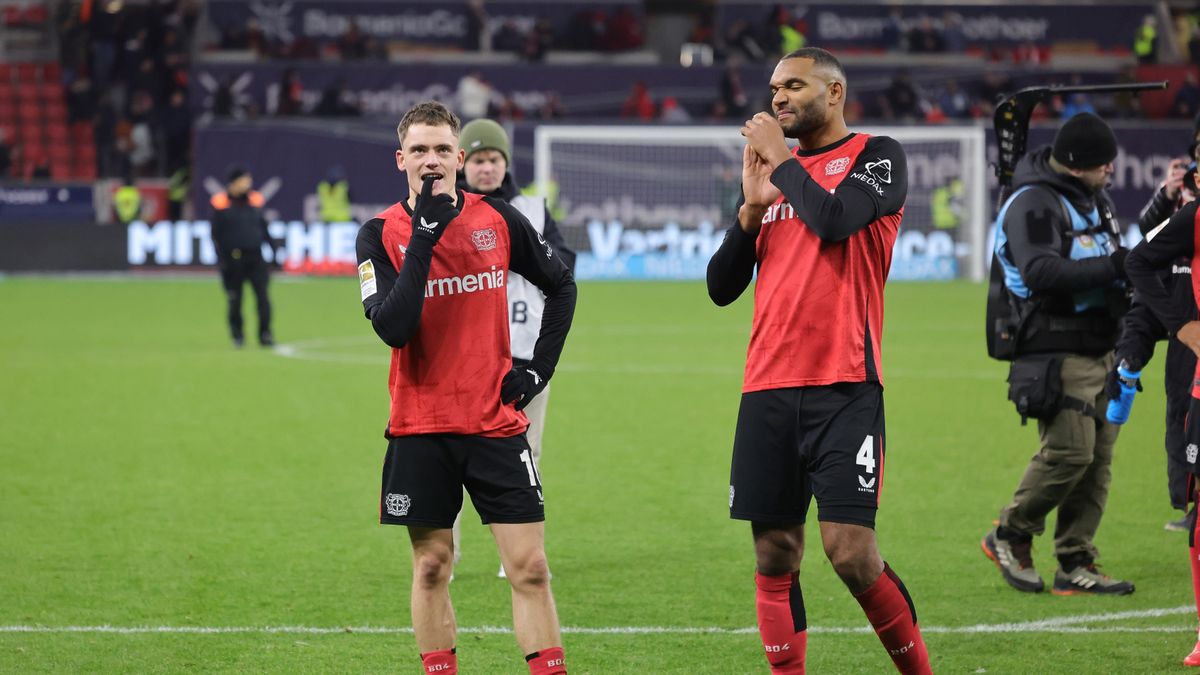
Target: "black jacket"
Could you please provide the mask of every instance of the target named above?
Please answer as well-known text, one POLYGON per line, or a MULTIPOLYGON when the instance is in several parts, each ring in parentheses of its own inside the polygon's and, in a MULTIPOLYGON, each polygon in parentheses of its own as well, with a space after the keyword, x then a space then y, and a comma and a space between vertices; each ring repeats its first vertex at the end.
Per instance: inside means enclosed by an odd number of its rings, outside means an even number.
POLYGON ((261 209, 250 204, 248 196, 230 197, 228 206, 215 211, 211 223, 211 236, 220 263, 230 258, 235 250, 252 256, 258 256, 262 243, 270 243, 266 220, 262 213, 261 209))
MULTIPOLYGON (((546 242, 551 245, 555 253, 573 273, 575 269, 576 257, 575 251, 569 248, 558 226, 547 207, 544 218, 544 226, 542 235, 546 242)), ((521 194, 511 174, 507 172, 501 185, 487 196, 499 198, 506 202, 510 202, 521 194)), ((479 193, 468 185, 463 172, 459 172, 456 185, 460 190, 479 193)))
POLYGON ((1112 222, 1113 205, 1105 192, 1095 193, 1073 176, 1056 173, 1049 165, 1050 147, 1046 146, 1030 153, 1019 162, 1014 175, 1014 191, 1029 185, 1041 187, 1023 191, 1010 203, 1002 224, 1007 238, 1006 252, 1031 294, 1033 314, 1022 333, 1020 349, 1022 353, 1057 351, 1098 355, 1111 350, 1117 341, 1119 318, 1127 308, 1124 292, 1114 287, 1114 282, 1124 277, 1117 255, 1076 260, 1070 258, 1071 241, 1067 234, 1072 228, 1058 195, 1065 197, 1078 212, 1086 214, 1098 207, 1102 222, 1112 222), (1074 294, 1098 288, 1109 290, 1110 307, 1080 313, 1075 312, 1074 294))

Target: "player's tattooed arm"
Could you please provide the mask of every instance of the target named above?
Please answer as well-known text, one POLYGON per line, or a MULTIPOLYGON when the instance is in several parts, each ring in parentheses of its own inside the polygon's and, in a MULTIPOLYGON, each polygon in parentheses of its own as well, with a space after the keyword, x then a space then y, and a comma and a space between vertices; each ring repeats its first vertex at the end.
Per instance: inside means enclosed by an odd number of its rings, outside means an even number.
POLYGON ((771 179, 808 227, 825 242, 841 242, 884 216, 898 213, 903 206, 907 195, 907 171, 905 154, 898 142, 886 137, 870 138, 853 166, 849 169, 834 193, 829 192, 810 176, 807 170, 794 158, 780 164, 772 174, 771 179))
POLYGON ((1190 323, 1191 316, 1181 313, 1164 284, 1159 272, 1180 257, 1191 257, 1194 253, 1194 241, 1195 221, 1199 202, 1193 201, 1181 209, 1163 225, 1148 233, 1147 237, 1129 253, 1125 265, 1129 280, 1136 290, 1139 302, 1146 304, 1170 334, 1175 335, 1186 325, 1190 323))
POLYGON ((405 253, 402 267, 398 273, 386 253, 382 237, 383 220, 378 218, 367 222, 359 230, 356 246, 360 283, 365 316, 371 321, 374 330, 383 342, 394 348, 403 348, 415 333, 418 327, 432 255, 432 246, 424 246, 413 240, 405 253))
POLYGON ((502 215, 508 227, 510 243, 510 270, 526 278, 547 295, 539 335, 529 364, 543 380, 548 380, 554 373, 573 319, 577 290, 572 273, 550 245, 533 228, 523 214, 501 199, 488 197, 484 200, 502 215))

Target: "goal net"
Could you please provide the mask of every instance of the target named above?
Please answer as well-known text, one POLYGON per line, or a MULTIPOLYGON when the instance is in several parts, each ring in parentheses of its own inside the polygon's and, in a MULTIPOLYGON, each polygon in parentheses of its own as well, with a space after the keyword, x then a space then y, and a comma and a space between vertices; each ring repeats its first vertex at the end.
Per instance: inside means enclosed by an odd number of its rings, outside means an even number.
MULTIPOLYGON (((735 217, 740 188, 741 153, 744 142, 736 127, 590 126, 540 126, 535 133, 535 192, 545 195, 569 245, 578 252, 577 278, 703 279, 707 262, 735 217)), ((894 137, 906 150, 910 188, 890 274, 891 280, 983 279, 987 204, 984 130, 979 127, 879 127, 855 129, 866 133, 894 137)))

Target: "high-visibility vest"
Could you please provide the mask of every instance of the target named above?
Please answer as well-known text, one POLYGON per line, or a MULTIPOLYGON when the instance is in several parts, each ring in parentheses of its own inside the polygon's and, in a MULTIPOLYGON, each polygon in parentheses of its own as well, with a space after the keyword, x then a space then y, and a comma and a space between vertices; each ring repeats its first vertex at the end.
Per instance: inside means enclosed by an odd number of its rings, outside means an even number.
POLYGON ((332 184, 327 181, 322 181, 318 184, 319 216, 322 221, 329 223, 351 221, 351 216, 348 183, 345 179, 332 184))
POLYGON ((116 190, 113 196, 113 205, 120 224, 127 224, 137 220, 140 216, 142 202, 140 192, 137 187, 126 185, 116 190))
POLYGON ((1153 53, 1154 42, 1156 37, 1156 28, 1152 25, 1144 25, 1136 32, 1133 48, 1135 56, 1140 57, 1147 57, 1153 53))

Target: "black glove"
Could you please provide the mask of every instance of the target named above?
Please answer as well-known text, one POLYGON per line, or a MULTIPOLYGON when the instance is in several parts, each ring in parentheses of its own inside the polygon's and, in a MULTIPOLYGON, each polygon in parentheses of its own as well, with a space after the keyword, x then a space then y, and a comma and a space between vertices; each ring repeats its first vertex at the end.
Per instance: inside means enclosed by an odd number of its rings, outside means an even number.
POLYGON ((1118 248, 1110 257, 1115 267, 1117 276, 1118 279, 1127 280, 1128 278, 1125 268, 1125 262, 1130 250, 1123 248, 1118 248))
MULTIPOLYGON (((1121 377, 1116 366, 1109 373, 1105 385, 1105 392, 1106 396, 1110 401, 1119 399, 1121 392, 1121 377)), ((1140 377, 1136 381, 1136 390, 1139 392, 1144 391, 1140 377)))
POLYGON ((426 239, 432 245, 437 243, 450 221, 458 216, 461 210, 454 205, 452 197, 446 194, 432 195, 432 186, 435 178, 427 177, 424 181, 422 189, 415 203, 412 216, 413 231, 412 235, 414 239, 419 238, 426 239))
POLYGON ((519 411, 525 408, 547 385, 547 380, 529 366, 522 366, 511 369, 504 377, 501 384, 501 401, 506 404, 514 404, 514 408, 519 411))

